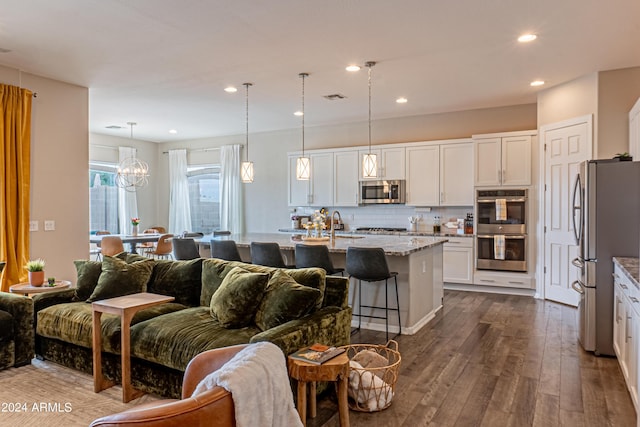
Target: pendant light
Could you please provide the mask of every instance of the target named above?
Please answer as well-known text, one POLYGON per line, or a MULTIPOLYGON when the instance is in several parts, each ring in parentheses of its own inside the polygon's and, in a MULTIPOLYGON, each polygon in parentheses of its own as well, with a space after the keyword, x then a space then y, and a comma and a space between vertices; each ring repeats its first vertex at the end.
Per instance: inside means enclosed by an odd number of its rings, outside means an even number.
MULTIPOLYGON (((134 157, 129 157, 122 160, 119 164, 117 168, 116 182, 117 186, 124 189, 129 192, 135 192, 138 188, 142 188, 148 184, 149 171, 149 167, 147 163, 134 157)), ((130 136, 133 140, 133 127, 138 123, 132 122, 126 122, 130 127, 130 136)))
POLYGON ((302 152, 301 156, 297 159, 296 166, 296 176, 297 180, 310 180, 310 161, 309 157, 305 157, 304 148, 305 133, 304 124, 304 101, 305 97, 304 86, 305 79, 310 74, 306 73, 300 73, 299 76, 302 80, 302 116, 302 152))
POLYGON ((252 83, 243 83, 246 89, 245 103, 246 105, 246 161, 242 162, 241 167, 241 181, 244 183, 252 183, 254 180, 254 169, 253 162, 249 161, 249 87, 252 86, 252 83))
POLYGON ((377 178, 377 155, 371 153, 371 85, 372 87, 371 80, 372 67, 377 63, 370 61, 365 63, 365 65, 368 69, 368 143, 369 147, 368 154, 363 155, 363 162, 362 166, 363 174, 363 178, 377 178))

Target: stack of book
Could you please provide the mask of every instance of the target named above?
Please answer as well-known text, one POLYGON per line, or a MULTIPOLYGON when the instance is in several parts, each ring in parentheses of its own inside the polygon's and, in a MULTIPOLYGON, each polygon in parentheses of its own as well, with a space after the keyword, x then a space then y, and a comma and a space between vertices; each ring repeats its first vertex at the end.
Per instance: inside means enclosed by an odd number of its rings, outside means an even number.
POLYGON ((290 355, 291 358, 303 361, 309 363, 319 365, 345 352, 345 348, 332 347, 320 344, 315 344, 308 348, 302 349, 290 355))

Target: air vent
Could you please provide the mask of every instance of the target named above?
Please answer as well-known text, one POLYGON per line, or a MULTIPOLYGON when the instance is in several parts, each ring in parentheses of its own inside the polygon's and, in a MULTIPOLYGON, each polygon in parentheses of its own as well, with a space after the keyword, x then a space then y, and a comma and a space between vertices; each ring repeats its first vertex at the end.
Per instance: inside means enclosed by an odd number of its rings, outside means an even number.
POLYGON ((117 130, 117 129, 121 129, 125 128, 123 126, 115 125, 110 125, 105 127, 108 129, 112 129, 117 130))
POLYGON ((338 93, 336 94, 325 95, 324 98, 328 99, 329 100, 341 100, 346 98, 346 96, 338 93))

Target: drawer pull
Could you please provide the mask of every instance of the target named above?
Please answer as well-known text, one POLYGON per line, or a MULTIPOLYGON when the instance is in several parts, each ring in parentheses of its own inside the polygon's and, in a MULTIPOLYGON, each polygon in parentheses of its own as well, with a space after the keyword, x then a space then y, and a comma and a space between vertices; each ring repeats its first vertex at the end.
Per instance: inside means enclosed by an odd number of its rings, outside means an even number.
POLYGON ((508 283, 513 284, 524 284, 524 282, 520 281, 508 281, 508 283))
POLYGON ((640 303, 640 301, 635 297, 630 297, 631 301, 634 303, 640 303))
POLYGON ((495 281, 496 280, 488 279, 480 279, 481 283, 482 282, 494 283, 495 281))
POLYGON ((621 283, 620 285, 622 289, 623 289, 627 290, 628 288, 626 285, 621 283))

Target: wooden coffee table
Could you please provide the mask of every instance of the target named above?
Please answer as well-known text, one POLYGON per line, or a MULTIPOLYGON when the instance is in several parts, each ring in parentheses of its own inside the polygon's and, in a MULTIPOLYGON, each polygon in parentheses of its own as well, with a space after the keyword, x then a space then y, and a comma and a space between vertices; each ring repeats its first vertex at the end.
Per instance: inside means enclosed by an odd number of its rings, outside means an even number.
POLYGON ((21 283, 11 286, 9 290, 12 293, 22 294, 26 296, 41 293, 43 293, 61 290, 69 288, 71 286, 71 282, 65 280, 55 281, 55 286, 49 286, 46 282, 41 286, 33 286, 29 283, 21 283))
POLYGON ((315 418, 316 414, 316 381, 329 381, 338 383, 338 401, 340 425, 344 427, 349 427, 348 388, 349 366, 349 359, 346 352, 345 352, 322 364, 318 365, 295 359, 288 357, 288 368, 289 376, 297 381, 297 409, 304 426, 306 426, 307 394, 307 383, 310 383, 309 392, 309 414, 311 418, 315 418))
POLYGON ((174 297, 148 293, 139 293, 92 302, 92 317, 93 329, 92 333, 93 345, 93 368, 94 392, 99 392, 114 385, 114 383, 105 379, 102 374, 101 353, 102 348, 101 317, 102 313, 109 313, 121 316, 121 353, 122 385, 123 393, 122 402, 126 403, 140 396, 145 393, 133 388, 131 384, 130 349, 130 323, 134 315, 139 311, 146 308, 168 302, 173 301, 174 297))

